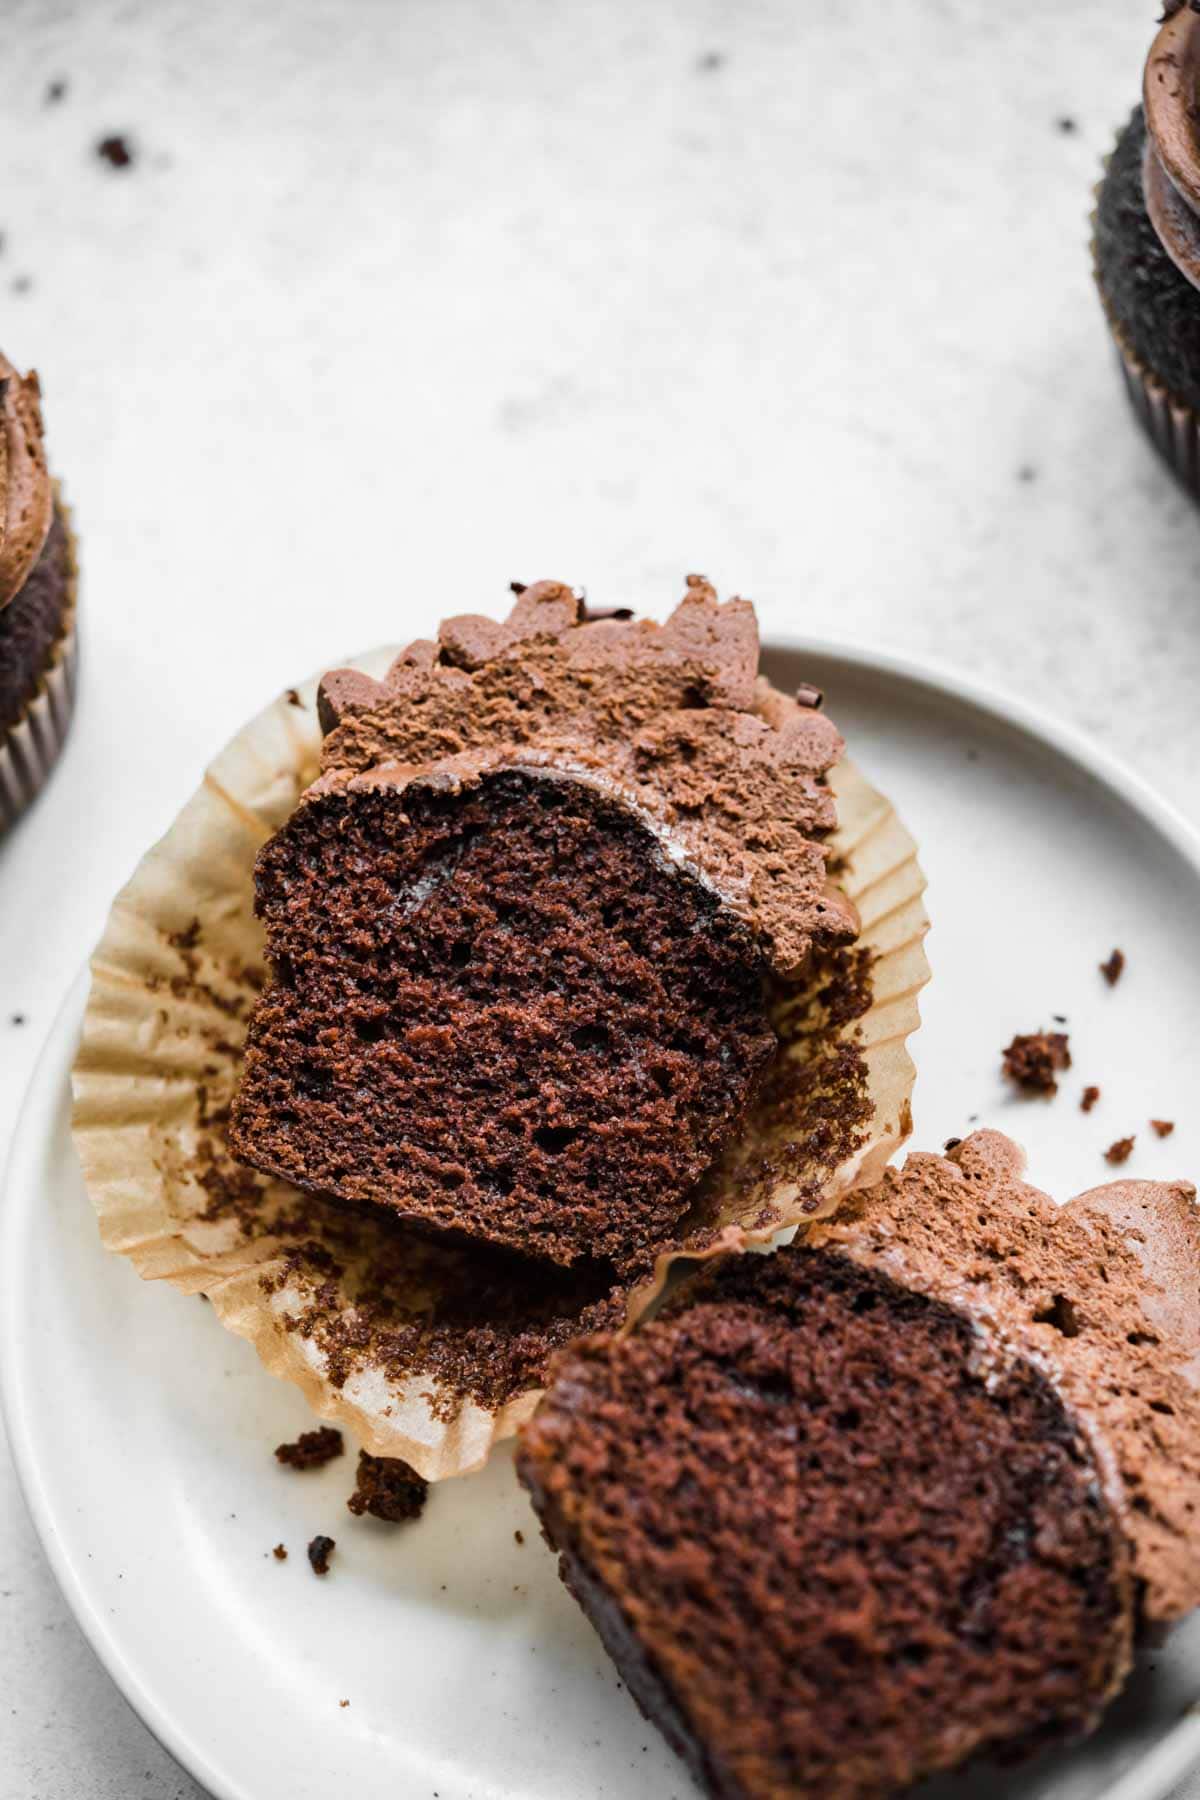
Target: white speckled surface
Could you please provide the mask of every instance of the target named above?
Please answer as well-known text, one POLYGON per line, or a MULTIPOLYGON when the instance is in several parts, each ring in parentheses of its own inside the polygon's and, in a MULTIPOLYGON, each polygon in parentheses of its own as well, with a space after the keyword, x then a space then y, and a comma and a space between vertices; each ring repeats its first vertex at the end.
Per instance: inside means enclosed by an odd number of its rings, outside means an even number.
MULTIPOLYGON (((288 7, 6 0, 0 85, 0 343, 43 373, 52 456, 76 509, 84 547, 84 691, 67 758, 33 815, 0 849, 0 1138, 6 1139, 38 1046, 118 884, 191 787, 207 755, 274 688, 347 650, 427 626, 441 611, 501 606, 507 580, 553 573, 586 583, 593 597, 661 611, 690 566, 755 597, 765 625, 910 644, 1006 685, 1090 730, 1200 817, 1200 524, 1127 419, 1089 277, 1086 214, 1099 160, 1133 100, 1156 8, 1149 1, 903 0, 889 6, 610 0, 291 1, 288 7), (113 129, 130 133, 139 160, 121 173, 96 161, 91 146, 113 129), (69 81, 60 104, 42 101, 53 78, 69 81)), ((124 1707, 58 1601, 6 1467, 0 1482, 0 1796, 104 1800, 197 1794, 124 1707)))

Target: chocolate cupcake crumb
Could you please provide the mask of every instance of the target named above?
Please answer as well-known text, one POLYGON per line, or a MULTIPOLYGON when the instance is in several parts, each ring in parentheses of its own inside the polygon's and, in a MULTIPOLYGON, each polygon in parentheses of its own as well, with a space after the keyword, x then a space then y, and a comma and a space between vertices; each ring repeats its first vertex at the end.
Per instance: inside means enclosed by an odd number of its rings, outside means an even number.
POLYGON ((1122 950, 1115 947, 1109 958, 1105 961, 1100 963, 1099 968, 1109 986, 1115 986, 1121 977, 1125 967, 1126 959, 1122 950))
POLYGON ((115 170, 123 170, 132 167, 136 160, 136 154, 128 139, 123 134, 115 133, 107 136, 98 141, 95 147, 95 156, 115 170))
POLYGON ((1135 1136, 1131 1135, 1114 1141, 1104 1153, 1105 1160, 1111 1165, 1118 1166, 1124 1164, 1129 1158, 1135 1145, 1135 1136))
POLYGON ((342 1433, 334 1427, 323 1427, 301 1434, 295 1442, 279 1444, 274 1451, 275 1458, 281 1465, 301 1471, 320 1468, 343 1454, 344 1444, 342 1433))
POLYGON ((288 1552, 286 1546, 281 1542, 276 1544, 271 1553, 274 1559, 280 1562, 286 1561, 288 1557, 288 1552))
POLYGON ((1174 1121, 1162 1119, 1151 1119, 1150 1123, 1154 1131, 1159 1138, 1165 1138, 1171 1135, 1175 1128, 1174 1121))
POLYGON ((1080 1103, 1080 1109, 1085 1113, 1089 1113, 1100 1099, 1101 1091, 1099 1087, 1094 1085, 1089 1085, 1084 1088, 1080 1103))
POLYGON ((1041 1030, 1035 1033, 1016 1035, 1003 1053, 1003 1073, 1018 1086, 1026 1091, 1049 1095, 1057 1093, 1056 1072, 1071 1067, 1068 1034, 1041 1030))
POLYGON ((347 1500, 348 1509, 358 1517, 367 1514, 388 1522, 404 1522, 419 1517, 425 1505, 428 1493, 428 1482, 400 1458, 382 1458, 360 1450, 355 1490, 347 1500))
POLYGON ((336 1546, 336 1540, 326 1535, 318 1534, 307 1545, 307 1557, 314 1573, 320 1577, 328 1573, 330 1565, 329 1559, 336 1546))
POLYGON ((518 1546, 523 1546, 525 1541, 524 1534, 517 1528, 514 1532, 514 1540, 518 1546))
POLYGON ((68 83, 66 78, 60 77, 52 80, 47 83, 44 95, 44 105, 51 106, 61 103, 68 93, 68 83))

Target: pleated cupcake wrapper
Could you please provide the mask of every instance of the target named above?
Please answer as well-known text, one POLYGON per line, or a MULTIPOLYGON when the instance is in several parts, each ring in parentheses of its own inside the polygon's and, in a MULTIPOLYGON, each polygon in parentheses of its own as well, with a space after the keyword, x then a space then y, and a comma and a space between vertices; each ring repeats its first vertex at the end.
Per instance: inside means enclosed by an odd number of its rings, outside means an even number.
POLYGON ((77 681, 78 647, 76 618, 78 577, 76 549, 69 513, 56 492, 56 502, 70 534, 70 584, 59 634, 53 644, 36 690, 17 722, 0 737, 0 835, 6 831, 40 792, 59 757, 73 712, 77 681))
MULTIPOLYGON (((474 1281, 469 1251, 438 1246, 372 1209, 347 1209, 237 1168, 223 1143, 223 1115, 236 1084, 245 1024, 264 975, 262 932, 253 912, 253 860, 316 773, 321 748, 313 681, 282 696, 242 730, 209 769, 200 788, 116 900, 92 964, 92 985, 73 1077, 75 1141, 106 1248, 129 1258, 140 1275, 208 1296, 222 1325, 253 1343, 267 1369, 300 1387, 318 1415, 342 1425, 373 1454, 405 1458, 430 1480, 470 1472, 532 1412, 540 1393, 533 1379, 495 1406, 465 1397, 417 1355, 398 1367, 383 1351, 342 1355, 343 1343, 360 1343, 379 1296, 404 1330, 432 1319, 450 1344, 474 1281), (222 1199, 231 1189, 243 1195, 231 1208, 222 1199)), ((636 1290, 615 1290, 606 1324, 642 1315, 680 1257, 751 1245, 830 1210, 849 1188, 874 1180, 908 1133, 914 1070, 905 1042, 919 1022, 917 995, 929 973, 922 944, 927 924, 915 846, 893 811, 849 762, 832 773, 841 822, 832 849, 840 861, 839 881, 859 907, 871 969, 870 1009, 843 1030, 857 1043, 870 1114, 847 1157, 762 1193, 735 1155, 708 1185, 702 1230, 685 1232, 636 1290)), ((354 665, 378 678, 395 652, 385 648, 354 665)), ((587 1294, 578 1306, 580 1331, 597 1321, 587 1294)), ((554 1315, 575 1336, 575 1300, 554 1315)))

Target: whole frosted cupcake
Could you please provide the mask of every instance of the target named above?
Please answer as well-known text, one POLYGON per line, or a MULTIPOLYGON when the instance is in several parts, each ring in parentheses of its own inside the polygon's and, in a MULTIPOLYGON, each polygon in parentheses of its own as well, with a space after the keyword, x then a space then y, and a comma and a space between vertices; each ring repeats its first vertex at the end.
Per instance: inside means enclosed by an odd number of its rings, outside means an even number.
POLYGON ((38 377, 33 371, 24 376, 0 353, 0 831, 8 826, 41 789, 60 751, 72 712, 75 680, 76 559, 69 522, 47 468, 38 377))
POLYGON ((1165 16, 1145 64, 1143 100, 1119 136, 1098 194, 1094 225, 1094 253, 1096 277, 1130 396, 1157 449, 1190 491, 1200 495, 1200 125, 1194 110, 1200 70, 1200 15, 1184 0, 1168 0, 1165 16))

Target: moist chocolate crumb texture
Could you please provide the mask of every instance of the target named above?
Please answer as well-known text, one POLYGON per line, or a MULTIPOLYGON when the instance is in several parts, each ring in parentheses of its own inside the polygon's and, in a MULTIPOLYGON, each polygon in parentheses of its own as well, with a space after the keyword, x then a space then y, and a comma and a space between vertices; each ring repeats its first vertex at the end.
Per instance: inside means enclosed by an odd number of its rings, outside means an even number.
POLYGON ((620 1271, 643 1266, 670 1238, 701 1178, 740 1131, 778 1052, 772 1008, 810 974, 814 957, 849 946, 858 931, 854 909, 829 881, 824 842, 837 821, 827 777, 844 746, 811 694, 789 699, 760 679, 754 609, 696 578, 666 624, 587 616, 576 592, 554 581, 523 588, 507 621, 463 615, 402 653, 382 683, 350 671, 327 675, 319 692, 324 772, 258 859, 255 888, 272 976, 253 1013, 229 1141, 243 1162, 308 1190, 385 1208, 408 1222, 566 1266, 601 1258, 620 1271))
POLYGON ((1086 1193, 1060 1208, 1022 1180, 1023 1153, 999 1133, 976 1132, 947 1156, 915 1155, 788 1250, 713 1263, 629 1336, 599 1335, 561 1352, 543 1403, 522 1432, 517 1462, 569 1586, 594 1623, 637 1702, 686 1760, 705 1792, 725 1800, 871 1800, 985 1754, 1007 1760, 1090 1730, 1125 1679, 1138 1633, 1159 1631, 1200 1604, 1200 1214, 1190 1185, 1122 1181, 1086 1193))
POLYGON ((24 376, 0 353, 0 832, 10 824, 39 791, 57 758, 72 712, 75 672, 75 551, 66 512, 57 498, 46 460, 38 378, 34 371, 24 376))
POLYGON ((1200 17, 1191 6, 1168 7, 1144 65, 1143 100, 1119 135, 1097 195, 1093 239, 1094 267, 1102 301, 1119 353, 1127 389, 1139 416, 1163 458, 1194 494, 1200 492, 1200 135, 1194 101, 1200 69, 1200 17))

